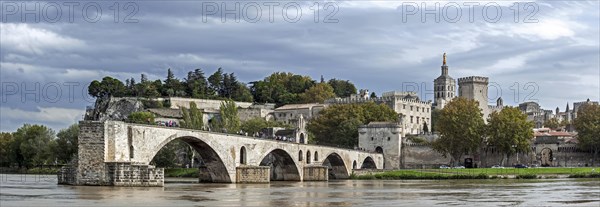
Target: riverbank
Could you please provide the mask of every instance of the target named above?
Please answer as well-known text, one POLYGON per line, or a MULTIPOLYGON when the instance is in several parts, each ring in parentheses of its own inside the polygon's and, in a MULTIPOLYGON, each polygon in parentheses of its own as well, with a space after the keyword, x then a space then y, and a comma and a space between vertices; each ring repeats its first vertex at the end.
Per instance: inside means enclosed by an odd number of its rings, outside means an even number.
POLYGON ((28 168, 30 169, 22 168, 11 168, 3 167, 1 168, 0 169, 0 174, 57 174, 60 169, 61 168, 45 168, 47 167, 39 168, 28 168))
POLYGON ((425 180, 454 179, 538 179, 565 178, 600 178, 600 169, 590 168, 506 168, 502 169, 498 168, 494 169, 490 168, 462 169, 432 169, 398 170, 381 172, 365 173, 358 175, 351 175, 351 179, 369 180, 370 179, 393 180, 398 180, 421 179, 425 180))
POLYGON ((199 174, 198 168, 174 168, 170 169, 164 169, 164 176, 166 177, 185 178, 198 178, 199 174))

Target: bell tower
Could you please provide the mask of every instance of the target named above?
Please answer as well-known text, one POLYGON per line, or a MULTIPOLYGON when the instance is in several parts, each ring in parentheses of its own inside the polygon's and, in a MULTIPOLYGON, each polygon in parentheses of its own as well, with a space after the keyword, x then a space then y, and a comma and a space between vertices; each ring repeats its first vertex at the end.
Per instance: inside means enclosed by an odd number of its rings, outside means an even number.
POLYGON ((446 53, 443 53, 443 59, 441 69, 441 75, 434 80, 434 102, 433 107, 436 109, 441 109, 456 96, 456 80, 449 76, 447 62, 446 53))

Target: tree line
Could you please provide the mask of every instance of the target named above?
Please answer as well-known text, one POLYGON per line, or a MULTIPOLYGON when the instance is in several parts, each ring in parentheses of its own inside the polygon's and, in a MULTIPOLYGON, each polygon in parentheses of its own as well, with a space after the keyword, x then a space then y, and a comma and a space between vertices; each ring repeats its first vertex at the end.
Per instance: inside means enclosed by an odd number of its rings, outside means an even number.
POLYGON ((67 164, 77 153, 77 138, 79 134, 79 127, 77 123, 65 129, 60 130, 57 134, 51 129, 42 125, 37 125, 25 124, 13 133, 4 132, 0 134, 0 166, 5 167, 29 168, 39 166, 46 165, 67 164))
MULTIPOLYGON (((531 142, 534 137, 533 132, 534 123, 527 120, 527 115, 523 113, 516 107, 504 107, 501 111, 492 113, 485 124, 482 113, 476 101, 459 97, 454 99, 445 107, 441 110, 436 112, 434 129, 439 132, 440 138, 432 142, 432 148, 445 156, 449 156, 452 161, 451 165, 459 161, 462 156, 466 153, 474 155, 480 154, 484 146, 493 146, 500 152, 504 154, 501 165, 504 165, 505 160, 519 152, 527 153, 531 151, 531 142)), ((577 138, 581 149, 592 151, 595 160, 600 152, 600 106, 596 105, 587 104, 581 107, 574 122, 574 124, 578 132, 577 138)))
POLYGON ((88 87, 88 93, 95 98, 106 96, 122 97, 127 96, 152 98, 159 97, 186 97, 204 99, 230 99, 235 101, 265 103, 274 103, 278 106, 299 103, 321 103, 330 98, 339 97, 347 97, 358 92, 354 84, 347 80, 330 79, 326 82, 323 78, 318 82, 309 77, 285 72, 276 72, 266 77, 262 80, 251 82, 247 84, 239 81, 234 73, 226 73, 220 68, 207 77, 202 69, 197 69, 188 72, 186 77, 180 80, 174 74, 171 69, 167 69, 167 77, 163 80, 149 80, 145 74, 141 74, 139 83, 133 78, 127 79, 123 82, 115 78, 108 76, 100 80, 93 80, 88 87))

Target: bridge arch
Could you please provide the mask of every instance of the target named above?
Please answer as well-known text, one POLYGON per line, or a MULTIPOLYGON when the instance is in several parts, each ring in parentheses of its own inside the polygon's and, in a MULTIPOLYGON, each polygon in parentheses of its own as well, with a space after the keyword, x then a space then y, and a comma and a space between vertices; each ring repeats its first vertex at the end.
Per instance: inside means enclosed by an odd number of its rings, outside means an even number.
POLYGON ((361 168, 362 169, 377 169, 376 165, 373 159, 369 156, 367 157, 366 157, 362 163, 361 168))
POLYGON ((199 168, 199 176, 200 182, 210 182, 227 183, 231 183, 232 181, 229 175, 228 170, 223 160, 215 150, 203 140, 197 137, 189 136, 184 136, 180 137, 170 137, 166 139, 158 145, 155 148, 151 153, 150 160, 165 146, 169 143, 175 140, 180 140, 186 143, 192 147, 201 158, 202 160, 201 164, 199 168))
POLYGON ((323 162, 323 166, 327 166, 329 170, 328 172, 330 180, 331 179, 345 179, 349 178, 349 173, 347 169, 346 165, 344 161, 340 155, 334 152, 327 156, 323 162))
POLYGON ((275 181, 300 181, 301 179, 299 171, 297 166, 294 160, 290 154, 284 150, 280 149, 274 149, 265 156, 262 160, 259 165, 262 166, 270 166, 271 169, 270 180, 275 181))

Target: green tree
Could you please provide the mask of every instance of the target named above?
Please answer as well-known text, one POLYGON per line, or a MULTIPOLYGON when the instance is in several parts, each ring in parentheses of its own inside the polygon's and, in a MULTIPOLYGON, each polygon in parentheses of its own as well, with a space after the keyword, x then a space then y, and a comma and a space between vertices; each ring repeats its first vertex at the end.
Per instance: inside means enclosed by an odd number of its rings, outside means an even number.
POLYGON ((238 116, 237 107, 234 101, 230 100, 226 100, 221 103, 219 115, 220 115, 218 119, 214 119, 211 123, 214 130, 217 131, 229 133, 236 133, 240 131, 240 120, 238 116))
POLYGON ((196 69, 193 71, 188 72, 187 77, 185 81, 186 88, 185 90, 190 97, 195 98, 209 98, 212 94, 209 89, 208 83, 205 76, 203 71, 200 69, 196 69))
POLYGON ((465 152, 475 153, 481 146, 483 142, 483 129, 485 126, 481 111, 478 106, 478 102, 461 97, 454 99, 440 111, 439 117, 436 123, 436 129, 439 133, 441 137, 432 143, 432 148, 445 156, 451 156, 451 165, 460 160, 460 159, 465 152))
POLYGON ((352 83, 348 80, 343 81, 345 80, 329 79, 328 84, 332 87, 334 92, 337 97, 349 97, 349 96, 357 93, 357 90, 353 83, 352 83))
POLYGON ((552 129, 556 129, 558 128, 560 124, 557 118, 551 118, 545 122, 544 125, 549 128, 552 129))
POLYGON ((432 109, 431 112, 431 131, 433 132, 437 132, 437 121, 439 118, 441 111, 440 113, 440 109, 432 109))
POLYGON ((12 162, 11 158, 11 154, 12 150, 11 149, 11 145, 14 141, 13 137, 11 133, 7 133, 3 132, 1 133, 0 134, 0 166, 5 167, 9 167, 12 162))
POLYGON ((153 124, 154 122, 155 117, 153 113, 149 112, 134 112, 128 115, 128 121, 132 123, 145 124, 153 124))
POLYGON ((594 166, 599 155, 600 149, 600 105, 585 104, 580 106, 577 112, 577 116, 574 122, 575 127, 578 133, 577 138, 579 143, 579 147, 582 149, 591 151, 593 153, 593 157, 592 166, 594 166))
POLYGON ((168 168, 172 168, 176 167, 177 155, 177 151, 180 146, 179 140, 175 140, 175 141, 170 142, 162 148, 159 151, 153 158, 151 162, 151 164, 157 166, 155 167, 168 168))
POLYGON ((77 155, 78 148, 78 144, 79 128, 78 124, 74 124, 66 128, 61 130, 57 133, 57 137, 56 142, 58 147, 56 151, 54 152, 57 157, 59 163, 68 163, 73 157, 77 155))
POLYGON ((370 98, 373 99, 377 98, 377 96, 375 92, 373 92, 370 94, 370 98))
POLYGON ((216 96, 220 96, 224 91, 223 79, 224 76, 222 68, 218 68, 217 71, 216 71, 208 78, 209 88, 211 92, 211 95, 216 96))
POLYGON ((182 107, 181 108, 183 116, 183 120, 180 123, 181 127, 185 128, 192 129, 200 130, 204 128, 203 117, 203 112, 197 108, 197 106, 195 102, 190 102, 189 107, 189 109, 182 107))
POLYGON ((19 167, 23 166, 28 167, 46 164, 50 164, 54 162, 56 157, 52 151, 52 147, 55 147, 54 138, 54 131, 42 125, 34 125, 26 124, 13 133, 14 140, 13 145, 13 152, 18 154, 16 156, 16 161, 19 165, 19 167))
POLYGON ((304 103, 324 103, 325 100, 336 97, 333 89, 329 84, 325 83, 319 83, 314 86, 306 90, 301 96, 304 103))
POLYGON ((513 107, 504 107, 499 113, 495 112, 491 114, 488 120, 488 124, 486 127, 487 137, 488 135, 487 144, 495 147, 500 152, 506 154, 502 158, 501 165, 504 165, 505 158, 509 159, 510 156, 520 152, 530 152, 530 142, 533 137, 533 131, 534 123, 527 120, 527 115, 521 112, 520 109, 513 107))
POLYGON ((102 79, 102 81, 98 81, 96 80, 92 81, 88 87, 88 91, 89 95, 90 95, 97 98, 100 97, 107 95, 115 96, 116 97, 120 97, 126 95, 127 91, 127 89, 123 83, 119 80, 108 76, 102 79))
POLYGON ((301 103, 300 94, 304 93, 306 90, 315 85, 315 81, 307 76, 296 75, 291 73, 276 72, 260 81, 253 82, 251 88, 250 88, 255 101, 261 103, 274 103, 278 106, 295 103, 301 103))
POLYGON ((241 124, 241 130, 248 133, 250 135, 260 132, 261 129, 272 127, 276 127, 291 128, 291 126, 290 125, 275 121, 268 121, 262 118, 257 117, 246 121, 241 124))
POLYGON ((321 111, 319 116, 311 120, 307 125, 307 129, 312 136, 314 142, 321 144, 337 145, 350 148, 356 146, 358 143, 358 126, 366 124, 370 122, 381 121, 394 122, 398 120, 398 115, 394 110, 387 106, 382 104, 376 104, 373 102, 366 102, 368 103, 356 104, 348 104, 332 105, 321 111))

